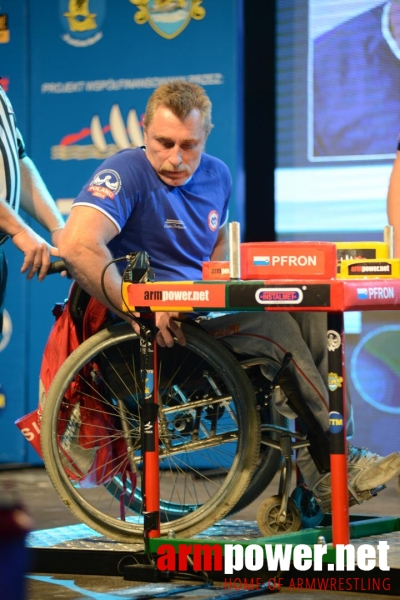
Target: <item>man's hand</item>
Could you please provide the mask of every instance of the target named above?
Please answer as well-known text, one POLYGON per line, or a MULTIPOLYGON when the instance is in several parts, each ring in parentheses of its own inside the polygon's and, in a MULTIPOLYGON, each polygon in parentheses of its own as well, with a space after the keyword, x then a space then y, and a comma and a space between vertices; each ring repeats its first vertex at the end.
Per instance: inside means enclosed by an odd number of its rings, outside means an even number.
POLYGON ((50 256, 60 256, 57 248, 50 245, 40 236, 34 232, 31 228, 27 227, 12 236, 12 240, 15 246, 24 253, 25 257, 20 273, 27 273, 27 279, 32 279, 37 272, 39 281, 41 281, 45 278, 50 265, 50 256))
MULTIPOLYGON (((185 313, 171 312, 171 313, 165 312, 156 312, 155 323, 158 330, 156 334, 156 340, 160 347, 173 347, 175 340, 181 345, 186 345, 186 340, 180 326, 176 323, 175 319, 182 319, 185 317, 185 313)), ((132 327, 137 334, 140 334, 140 327, 135 321, 131 320, 132 327)), ((140 317, 140 313, 133 313, 135 317, 140 317)))
POLYGON ((173 313, 164 312, 164 313, 156 313, 156 318, 155 320, 156 326, 159 330, 156 335, 156 342, 162 347, 173 347, 175 340, 182 346, 186 345, 186 340, 181 328, 179 325, 174 319, 184 318, 184 313, 173 312, 173 313))

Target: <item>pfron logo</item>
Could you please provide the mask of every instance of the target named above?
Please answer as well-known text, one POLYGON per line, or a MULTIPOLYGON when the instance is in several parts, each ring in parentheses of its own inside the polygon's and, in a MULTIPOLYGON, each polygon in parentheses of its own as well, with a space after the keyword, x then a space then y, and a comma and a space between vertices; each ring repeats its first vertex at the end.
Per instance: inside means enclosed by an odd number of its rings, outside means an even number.
POLYGON ((375 286, 373 287, 361 288, 357 288, 357 298, 360 300, 380 300, 395 299, 395 292, 393 287, 389 286, 375 286))
POLYGON ((316 255, 311 256, 309 255, 272 255, 271 262, 272 266, 277 266, 300 267, 316 267, 318 264, 318 259, 316 255))
POLYGON ((368 289, 366 288, 357 288, 357 296, 359 300, 367 300, 368 298, 368 289))
POLYGON ((90 46, 98 42, 104 36, 100 28, 105 16, 105 0, 59 0, 60 6, 60 16, 63 27, 66 32, 62 37, 63 41, 70 45, 77 47, 85 47, 90 46))
POLYGON ((270 257, 268 256, 254 256, 253 260, 253 264, 256 266, 270 266, 270 257))
POLYGON ((128 0, 137 7, 137 11, 134 17, 134 21, 139 25, 149 24, 158 35, 167 39, 172 39, 178 36, 187 26, 192 18, 196 20, 202 20, 206 14, 205 10, 201 5, 204 0, 128 0))
POLYGON ((89 127, 85 127, 76 133, 71 133, 64 136, 58 145, 51 147, 51 156, 52 160, 75 160, 96 159, 103 160, 107 157, 112 155, 122 149, 139 147, 144 145, 144 141, 142 129, 135 109, 131 109, 128 114, 126 124, 123 119, 120 108, 117 104, 112 106, 109 116, 109 124, 103 126, 98 115, 93 116, 89 127))

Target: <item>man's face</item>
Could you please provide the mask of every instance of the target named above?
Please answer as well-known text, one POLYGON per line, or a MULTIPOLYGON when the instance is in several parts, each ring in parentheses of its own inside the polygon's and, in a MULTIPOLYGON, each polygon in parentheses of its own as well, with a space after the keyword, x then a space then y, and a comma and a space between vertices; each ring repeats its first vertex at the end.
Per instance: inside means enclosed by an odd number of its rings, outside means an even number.
POLYGON ((156 110, 152 121, 144 133, 144 138, 146 146, 146 156, 162 181, 171 186, 180 186, 186 183, 199 166, 201 155, 205 145, 206 137, 200 113, 197 109, 193 109, 183 121, 176 116, 165 106, 161 105, 156 110))

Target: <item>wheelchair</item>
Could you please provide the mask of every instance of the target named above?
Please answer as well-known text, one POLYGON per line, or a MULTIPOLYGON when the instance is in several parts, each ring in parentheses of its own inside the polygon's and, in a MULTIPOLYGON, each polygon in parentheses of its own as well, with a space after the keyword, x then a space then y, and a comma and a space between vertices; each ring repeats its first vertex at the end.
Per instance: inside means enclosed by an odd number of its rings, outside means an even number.
MULTIPOLYGON (((90 296, 74 283, 68 300, 69 309, 80 343, 58 370, 48 391, 41 419, 41 447, 46 470, 59 496, 76 517, 103 535, 124 542, 134 542, 143 540, 145 518, 142 479, 146 428, 145 415, 142 411, 147 386, 156 387, 158 403, 159 485, 161 534, 192 536, 206 529, 222 518, 242 510, 262 494, 271 482, 284 461, 278 495, 264 502, 258 512, 258 521, 262 534, 271 535, 283 531, 296 531, 302 526, 316 526, 323 518, 312 495, 300 484, 289 498, 292 468, 292 456, 296 448, 307 446, 320 470, 329 470, 329 449, 323 436, 311 432, 318 430, 313 414, 304 414, 304 403, 286 368, 291 356, 286 356, 282 365, 275 365, 276 377, 270 382, 263 374, 263 367, 268 366, 269 358, 244 359, 205 332, 194 320, 181 323, 187 345, 157 349, 157 382, 143 382, 143 339, 126 323, 110 322, 86 341, 82 341, 83 325, 90 296), (287 421, 275 408, 273 397, 277 385, 281 386, 306 433, 292 432, 287 421), (319 464, 321 452, 325 457, 325 464, 319 464)), ((151 273, 146 253, 134 253, 129 268, 129 280, 140 280, 151 273)), ((65 269, 64 261, 55 261, 52 273, 65 269)), ((145 376, 150 377, 153 372, 149 366, 145 376)))
MULTIPOLYGON (((297 530, 304 526, 315 526, 321 519, 321 514, 310 493, 302 486, 298 486, 290 498, 292 454, 295 448, 310 445, 305 435, 289 430, 286 418, 276 411, 272 400, 275 382, 269 382, 261 373, 262 359, 242 360, 194 323, 184 321, 181 325, 187 341, 186 345, 158 349, 158 420, 159 440, 161 536, 191 537, 206 529, 221 519, 245 508, 265 491, 284 460, 279 493, 262 504, 258 512, 258 522, 263 535, 297 530)), ((140 338, 127 323, 109 325, 81 344, 62 365, 51 384, 43 410, 41 429, 42 452, 47 473, 61 499, 77 518, 106 537, 127 543, 143 541, 144 516, 141 477, 143 468, 142 457, 140 338)))

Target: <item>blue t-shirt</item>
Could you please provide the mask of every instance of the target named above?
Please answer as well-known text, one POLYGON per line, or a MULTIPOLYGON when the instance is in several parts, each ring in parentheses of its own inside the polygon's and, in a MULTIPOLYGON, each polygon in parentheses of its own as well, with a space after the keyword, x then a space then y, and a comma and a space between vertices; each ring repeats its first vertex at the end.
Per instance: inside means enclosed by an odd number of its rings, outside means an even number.
POLYGON ((87 205, 96 207, 113 221, 119 232, 108 246, 115 259, 131 252, 144 250, 149 254, 157 281, 180 280, 200 280, 202 275, 202 262, 209 260, 217 239, 219 228, 226 222, 231 188, 231 176, 227 167, 221 160, 203 153, 199 167, 185 185, 174 187, 168 185, 161 180, 147 158, 142 148, 123 150, 104 161, 74 201, 74 205, 87 205))

